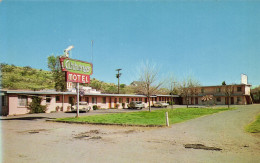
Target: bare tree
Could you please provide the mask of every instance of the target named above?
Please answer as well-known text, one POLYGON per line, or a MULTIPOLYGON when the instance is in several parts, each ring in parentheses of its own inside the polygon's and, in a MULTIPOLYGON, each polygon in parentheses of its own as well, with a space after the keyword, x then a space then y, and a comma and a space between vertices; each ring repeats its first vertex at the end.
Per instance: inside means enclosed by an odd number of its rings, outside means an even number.
POLYGON ((187 77, 189 78, 183 80, 183 81, 179 83, 179 89, 180 95, 184 97, 186 104, 186 105, 188 109, 189 101, 189 97, 193 97, 197 92, 197 87, 199 86, 199 82, 191 77, 187 77))
POLYGON ((139 76, 139 80, 140 82, 138 86, 139 92, 144 95, 148 98, 149 110, 151 113, 151 108, 150 99, 151 95, 154 95, 162 85, 163 83, 162 81, 158 81, 158 68, 153 65, 152 65, 147 62, 145 63, 147 64, 143 64, 140 69, 139 76))
POLYGON ((174 78, 173 74, 170 74, 166 81, 165 86, 168 90, 170 95, 171 95, 171 101, 170 105, 171 103, 171 109, 173 105, 173 95, 177 95, 178 93, 177 86, 177 82, 176 78, 174 78))
POLYGON ((230 106, 231 97, 234 92, 234 85, 225 85, 225 89, 224 89, 227 101, 228 105, 228 109, 230 106))

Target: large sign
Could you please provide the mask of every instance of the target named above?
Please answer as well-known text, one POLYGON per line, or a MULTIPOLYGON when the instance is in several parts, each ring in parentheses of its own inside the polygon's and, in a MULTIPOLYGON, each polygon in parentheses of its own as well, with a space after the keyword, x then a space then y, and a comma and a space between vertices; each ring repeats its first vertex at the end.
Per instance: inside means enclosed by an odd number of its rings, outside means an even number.
POLYGON ((90 83, 90 77, 89 75, 81 74, 74 73, 68 72, 66 72, 66 81, 68 82, 83 83, 90 83))
POLYGON ((67 82, 82 83, 90 83, 90 75, 92 75, 93 71, 93 65, 90 63, 77 60, 68 58, 69 57, 60 57, 61 69, 66 72, 66 80, 67 82))
POLYGON ((66 71, 67 72, 79 74, 92 75, 93 71, 93 65, 90 63, 77 60, 68 58, 66 57, 61 57, 60 60, 62 71, 66 71))

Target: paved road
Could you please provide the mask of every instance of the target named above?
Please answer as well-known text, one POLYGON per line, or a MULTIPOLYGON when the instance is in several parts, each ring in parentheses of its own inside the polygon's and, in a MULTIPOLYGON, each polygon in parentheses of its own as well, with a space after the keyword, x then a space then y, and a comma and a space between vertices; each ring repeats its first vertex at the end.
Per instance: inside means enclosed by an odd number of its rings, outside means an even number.
POLYGON ((168 128, 149 128, 109 126, 84 125, 47 122, 40 118, 24 118, 19 120, 12 118, 9 120, 1 120, 2 125, 3 151, 3 162, 27 162, 98 162, 260 162, 260 138, 259 134, 255 135, 249 134, 244 132, 244 126, 252 121, 255 115, 260 112, 260 105, 250 105, 246 106, 239 106, 239 109, 220 113, 194 119, 186 122, 173 125, 168 128), (216 151, 196 149, 188 149, 184 148, 184 144, 202 144, 207 146, 221 148, 221 151, 216 151))

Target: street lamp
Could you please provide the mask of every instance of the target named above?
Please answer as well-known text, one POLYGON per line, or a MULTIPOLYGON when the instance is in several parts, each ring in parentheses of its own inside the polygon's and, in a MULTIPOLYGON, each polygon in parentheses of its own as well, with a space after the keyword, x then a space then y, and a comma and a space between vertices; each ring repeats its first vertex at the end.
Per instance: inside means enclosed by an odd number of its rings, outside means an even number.
POLYGON ((116 78, 118 78, 118 95, 119 93, 119 85, 120 87, 119 83, 119 79, 122 74, 120 73, 119 72, 119 71, 123 69, 116 69, 116 71, 118 71, 117 75, 116 73, 116 78))

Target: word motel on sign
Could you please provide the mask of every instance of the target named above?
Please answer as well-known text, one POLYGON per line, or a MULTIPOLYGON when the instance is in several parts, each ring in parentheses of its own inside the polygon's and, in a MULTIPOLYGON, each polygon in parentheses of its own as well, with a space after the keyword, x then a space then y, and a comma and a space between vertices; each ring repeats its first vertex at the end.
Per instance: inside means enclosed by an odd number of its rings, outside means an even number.
POLYGON ((67 77, 67 82, 83 83, 89 83, 90 81, 90 77, 89 75, 79 74, 75 73, 67 72, 66 79, 67 77))

